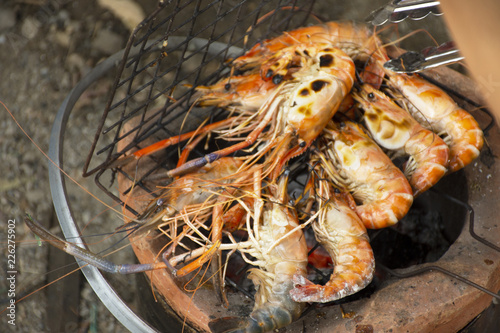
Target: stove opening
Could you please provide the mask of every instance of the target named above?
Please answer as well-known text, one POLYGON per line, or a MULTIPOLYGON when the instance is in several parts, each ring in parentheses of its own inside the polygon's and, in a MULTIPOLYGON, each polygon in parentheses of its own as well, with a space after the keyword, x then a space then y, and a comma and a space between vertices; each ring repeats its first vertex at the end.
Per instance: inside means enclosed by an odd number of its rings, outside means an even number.
POLYGON ((423 263, 435 262, 443 255, 459 236, 467 218, 467 209, 449 200, 443 193, 450 195, 463 202, 467 202, 468 197, 465 173, 461 171, 445 177, 432 189, 416 198, 411 209, 407 215, 393 227, 376 230, 369 230, 371 242, 377 264, 381 264, 391 269, 404 268, 423 263))

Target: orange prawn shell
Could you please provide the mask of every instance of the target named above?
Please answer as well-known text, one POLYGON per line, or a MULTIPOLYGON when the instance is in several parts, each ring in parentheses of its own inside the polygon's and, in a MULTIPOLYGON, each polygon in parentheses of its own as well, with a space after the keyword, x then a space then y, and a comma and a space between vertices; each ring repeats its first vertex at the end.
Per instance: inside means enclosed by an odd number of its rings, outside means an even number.
POLYGON ((481 129, 474 117, 457 105, 452 98, 441 89, 425 80, 417 75, 389 75, 390 81, 411 103, 416 108, 412 112, 413 117, 423 125, 438 134, 445 133, 448 137, 444 139, 448 144, 450 148, 449 166, 449 172, 457 171, 470 163, 479 156, 480 151, 484 143, 484 137, 481 129))
POLYGON ((334 21, 318 25, 300 28, 287 32, 275 38, 269 39, 257 44, 253 47, 244 55, 236 59, 234 63, 243 63, 251 58, 265 54, 271 54, 289 46, 296 44, 307 43, 328 43, 343 49, 353 49, 361 47, 373 51, 373 45, 378 44, 377 38, 371 39, 373 35, 367 27, 362 25, 357 25, 352 22, 332 22, 334 21))
POLYGON ((271 80, 263 80, 260 74, 255 73, 242 76, 233 76, 224 79, 211 86, 200 86, 195 89, 202 95, 198 100, 199 106, 205 106, 216 105, 220 107, 225 107, 231 105, 236 105, 241 106, 246 110, 258 110, 261 106, 278 86, 271 80))
POLYGON ((366 126, 374 139, 384 148, 395 151, 399 155, 407 155, 411 157, 404 167, 404 171, 410 182, 414 191, 414 195, 418 195, 437 183, 447 172, 449 149, 445 142, 436 134, 422 127, 408 112, 397 105, 386 95, 370 86, 365 84, 359 92, 354 93, 356 99, 365 111, 363 119, 366 126))
POLYGON ((316 75, 315 80, 305 80, 296 87, 293 92, 293 98, 289 100, 288 104, 286 108, 288 123, 292 125, 296 130, 299 137, 306 142, 309 143, 316 138, 337 111, 341 103, 352 87, 355 74, 355 67, 353 62, 348 55, 339 49, 329 47, 322 45, 326 47, 318 52, 319 67, 322 71, 307 73, 310 77, 316 75))
MULTIPOLYGON (((301 28, 286 32, 275 38, 269 39, 257 44, 245 54, 235 59, 233 63, 236 68, 244 69, 259 67, 262 62, 285 48, 300 44, 307 44, 311 45, 320 44, 329 44, 330 46, 338 48, 345 52, 353 59, 360 59, 367 62, 366 67, 361 76, 364 82, 368 82, 378 88, 382 82, 384 71, 382 65, 387 58, 386 51, 382 48, 382 44, 376 34, 372 33, 366 26, 354 24, 353 22, 328 22, 323 24, 301 28)), ((262 76, 266 76, 266 71, 262 76)))
MULTIPOLYGON (((368 136, 358 124, 346 121, 344 126, 338 126, 332 123, 327 127, 334 141, 330 146, 332 146, 330 156, 337 160, 340 177, 345 178, 346 186, 350 188, 356 200, 363 203, 356 207, 356 211, 367 228, 377 229, 395 224, 407 213, 413 201, 413 193, 411 187, 403 173, 398 169, 376 143, 372 140, 368 136)), ((336 179, 340 178, 333 173, 329 175, 336 179)))

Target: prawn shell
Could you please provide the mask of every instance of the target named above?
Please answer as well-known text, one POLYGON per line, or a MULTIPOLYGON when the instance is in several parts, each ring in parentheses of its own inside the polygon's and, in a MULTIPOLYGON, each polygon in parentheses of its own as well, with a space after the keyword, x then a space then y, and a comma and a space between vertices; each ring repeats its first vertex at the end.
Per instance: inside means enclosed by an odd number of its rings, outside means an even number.
POLYGON ((220 107, 239 106, 242 110, 251 111, 255 111, 259 109, 272 94, 278 86, 272 81, 267 81, 263 80, 260 74, 251 74, 242 76, 233 76, 223 79, 211 86, 198 86, 196 90, 200 96, 197 100, 198 106, 216 106, 220 107))
POLYGON ((355 75, 355 66, 351 59, 341 50, 322 45, 322 47, 308 51, 310 55, 315 51, 314 58, 315 63, 311 70, 306 70, 304 74, 300 72, 297 73, 297 79, 298 83, 291 93, 292 98, 288 100, 284 108, 286 114, 287 122, 296 130, 299 137, 304 141, 309 143, 316 138, 337 111, 339 107, 353 85, 353 79, 355 75))
POLYGON ((404 95, 411 103, 413 107, 409 108, 412 115, 423 126, 444 137, 445 142, 449 145, 450 151, 448 170, 449 173, 456 171, 471 163, 474 159, 478 157, 481 149, 484 143, 484 135, 476 120, 469 113, 458 106, 448 94, 438 87, 428 82, 417 75, 399 75, 389 74, 390 83, 404 95))
POLYGON ((324 285, 317 285, 298 275, 294 276, 294 283, 295 287, 290 293, 293 300, 301 302, 328 302, 340 299, 353 294, 363 289, 372 281, 375 268, 375 261, 366 230, 363 223, 357 215, 342 198, 342 194, 335 194, 328 203, 324 204, 322 213, 312 225, 317 239, 329 253, 334 263, 334 270, 328 282, 324 285))
POLYGON ((385 94, 365 84, 358 93, 353 94, 364 111, 363 121, 374 140, 382 147, 393 152, 396 156, 409 156, 409 160, 404 164, 404 172, 410 182, 415 196, 425 191, 437 183, 447 173, 449 150, 445 142, 437 135, 421 126, 408 112, 396 104, 385 94))
POLYGON ((329 143, 328 153, 332 160, 337 165, 332 167, 338 171, 328 174, 350 190, 357 201, 362 203, 355 207, 357 213, 367 228, 376 229, 393 225, 406 215, 413 202, 413 193, 411 187, 403 173, 398 169, 381 149, 364 131, 358 124, 348 121, 339 126, 333 123, 328 128, 332 135, 333 143, 329 143))

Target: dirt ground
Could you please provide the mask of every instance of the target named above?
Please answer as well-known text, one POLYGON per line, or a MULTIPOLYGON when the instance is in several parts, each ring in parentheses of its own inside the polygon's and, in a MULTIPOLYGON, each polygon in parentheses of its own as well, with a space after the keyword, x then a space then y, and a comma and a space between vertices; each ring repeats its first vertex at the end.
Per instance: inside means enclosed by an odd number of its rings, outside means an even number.
MULTIPOLYGON (((52 204, 48 178, 48 161, 44 153, 48 151, 50 131, 58 108, 71 89, 88 71, 105 58, 124 47, 130 32, 129 28, 111 11, 100 6, 93 0, 7 0, 0 3, 0 99, 10 110, 15 119, 4 109, 0 113, 0 169, 3 173, 0 179, 0 242, 2 251, 0 268, 0 311, 9 305, 7 274, 7 233, 9 221, 15 221, 16 258, 15 267, 17 271, 15 290, 17 299, 26 296, 16 307, 16 327, 8 323, 8 311, 0 312, 0 331, 30 332, 39 331, 123 332, 127 331, 100 302, 79 272, 29 296, 31 292, 45 285, 51 280, 77 268, 72 258, 44 244, 39 245, 22 221, 27 212, 56 233, 60 234, 52 204), (23 130, 16 126, 16 121, 22 126, 23 130)), ((113 78, 111 74, 84 94, 77 105, 78 111, 67 137, 79 138, 70 144, 73 152, 65 159, 65 170, 86 188, 93 192, 98 192, 89 180, 81 178, 81 166, 94 135, 96 124, 104 107, 113 78)), ((373 2, 337 2, 337 7, 324 2, 322 14, 330 19, 363 17, 387 0, 373 2)), ((91 220, 104 209, 95 207, 97 202, 76 186, 70 193, 74 209, 83 221, 91 220)), ((157 5, 155 0, 136 1, 147 14, 157 5)), ((132 277, 117 282, 124 290, 134 283, 132 277)), ((439 42, 446 42, 446 32, 441 28, 436 28, 439 42)), ((431 18, 427 23, 441 27, 438 19, 431 18)))
MULTIPOLYGON (((75 84, 100 61, 124 47, 130 31, 112 12, 101 7, 94 1, 51 0, 29 1, 2 1, 0 9, 0 100, 7 106, 26 133, 21 130, 6 110, 0 111, 1 137, 1 167, 3 174, 0 178, 0 238, 2 253, 7 253, 6 236, 8 221, 15 220, 16 251, 15 267, 18 272, 15 290, 17 300, 45 285, 56 276, 64 275, 63 266, 69 265, 66 271, 75 270, 77 266, 71 257, 58 253, 45 244, 38 246, 22 221, 26 212, 48 227, 56 226, 57 222, 52 204, 48 179, 48 161, 42 152, 48 152, 50 131, 59 106, 75 84)), ((81 274, 77 272, 47 288, 30 295, 16 305, 16 326, 9 325, 6 311, 1 314, 0 331, 31 332, 90 331, 123 332, 127 331, 106 309, 92 291, 81 274)), ((112 76, 90 90, 79 103, 78 108, 87 111, 103 109, 112 76)), ((76 121, 86 125, 70 131, 72 136, 82 139, 75 144, 75 154, 83 154, 93 137, 97 118, 84 114, 76 121)), ((1 264, 0 300, 2 310, 9 304, 8 287, 5 278, 8 257, 4 254, 1 264)), ((88 195, 83 195, 74 202, 73 209, 83 213, 79 215, 83 219, 90 219, 95 213, 86 211, 86 207, 96 205, 88 195)), ((81 156, 67 156, 66 169, 72 176, 81 181, 81 156)), ((144 10, 152 10, 156 1, 141 1, 144 10)), ((58 227, 51 229, 60 234, 58 227)))

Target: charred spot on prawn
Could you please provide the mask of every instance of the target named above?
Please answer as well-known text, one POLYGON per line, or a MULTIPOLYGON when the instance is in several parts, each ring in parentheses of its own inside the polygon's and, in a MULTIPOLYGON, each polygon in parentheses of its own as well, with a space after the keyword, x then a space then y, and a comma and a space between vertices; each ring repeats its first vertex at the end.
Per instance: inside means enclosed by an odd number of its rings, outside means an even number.
POLYGON ((313 112, 312 111, 310 106, 300 106, 297 111, 307 117, 311 116, 313 112))
POLYGON ((306 88, 302 89, 299 93, 300 96, 309 96, 310 94, 310 90, 306 88))
POLYGON ((320 67, 331 67, 334 63, 334 57, 330 54, 326 54, 321 56, 320 57, 320 67))
POLYGON ((318 92, 322 90, 325 86, 329 85, 329 82, 322 80, 316 80, 311 83, 311 87, 313 91, 318 92))

